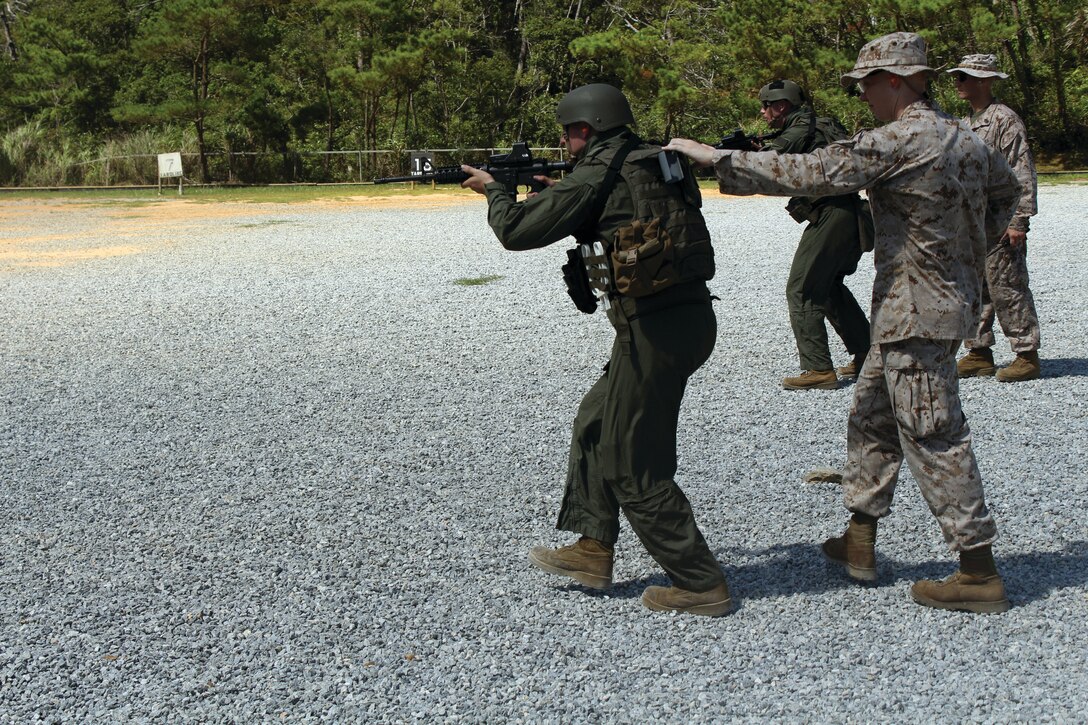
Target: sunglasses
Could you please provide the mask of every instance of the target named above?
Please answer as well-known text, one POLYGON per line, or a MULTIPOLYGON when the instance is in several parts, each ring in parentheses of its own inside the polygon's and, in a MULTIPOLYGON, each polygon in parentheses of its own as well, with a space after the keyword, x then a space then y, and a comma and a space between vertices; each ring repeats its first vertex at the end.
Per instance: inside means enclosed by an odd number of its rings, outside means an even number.
POLYGON ((866 93, 876 85, 875 81, 884 71, 877 71, 872 73, 858 81, 856 88, 857 87, 859 94, 866 93))
POLYGON ((762 101, 761 105, 763 109, 767 109, 771 106, 773 102, 769 101, 762 101))
POLYGON ((962 83, 966 81, 970 77, 968 74, 961 72, 957 72, 953 74, 952 73, 954 81, 958 83, 962 83))

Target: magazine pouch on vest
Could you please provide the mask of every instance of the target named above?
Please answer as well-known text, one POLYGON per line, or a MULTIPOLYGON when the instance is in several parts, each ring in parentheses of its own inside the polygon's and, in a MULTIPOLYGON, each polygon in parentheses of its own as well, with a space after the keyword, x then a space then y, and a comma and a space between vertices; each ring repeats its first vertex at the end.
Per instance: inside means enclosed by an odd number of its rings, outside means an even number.
POLYGON ((663 179, 658 145, 630 152, 621 170, 621 174, 633 198, 636 218, 616 231, 610 247, 610 255, 615 289, 621 295, 636 298, 657 294, 677 283, 711 279, 714 274, 714 262, 710 236, 701 212, 701 196, 694 176, 688 168, 678 182, 666 184, 663 179))
POLYGON ((617 231, 615 243, 611 256, 616 292, 631 297, 647 296, 666 288, 678 280, 674 263, 675 251, 671 238, 659 219, 655 218, 647 223, 636 221, 628 226, 622 227, 617 231))

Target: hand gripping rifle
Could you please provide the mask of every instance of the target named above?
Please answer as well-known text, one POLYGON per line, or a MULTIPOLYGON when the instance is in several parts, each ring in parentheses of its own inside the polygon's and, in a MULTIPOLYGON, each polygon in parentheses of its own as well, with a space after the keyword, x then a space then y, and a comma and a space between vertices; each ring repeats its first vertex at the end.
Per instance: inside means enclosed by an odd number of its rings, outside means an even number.
MULTIPOLYGON (((516 199, 519 189, 526 186, 531 193, 541 191, 547 186, 535 178, 537 176, 549 176, 555 172, 568 172, 574 169, 572 162, 547 162, 534 160, 526 142, 518 142, 513 145, 511 153, 492 155, 486 164, 474 164, 472 167, 486 171, 495 178, 512 198, 516 199)), ((415 175, 374 179, 375 184, 402 182, 434 182, 440 184, 459 184, 470 177, 458 166, 436 168, 431 172, 415 175)))
POLYGON ((725 150, 735 150, 746 151, 759 150, 764 142, 778 136, 778 132, 774 132, 760 135, 748 135, 740 128, 736 128, 730 136, 725 136, 717 144, 712 144, 716 149, 725 150))

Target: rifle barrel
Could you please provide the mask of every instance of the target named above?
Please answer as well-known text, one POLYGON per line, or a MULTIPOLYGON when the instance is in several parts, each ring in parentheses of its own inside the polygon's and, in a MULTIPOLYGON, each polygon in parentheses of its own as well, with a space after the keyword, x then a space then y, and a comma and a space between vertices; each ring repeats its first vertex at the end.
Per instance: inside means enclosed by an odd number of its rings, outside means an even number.
MULTIPOLYGON (((430 172, 414 175, 378 178, 374 180, 374 184, 417 182, 427 183, 433 181, 442 184, 459 183, 467 179, 468 175, 458 166, 436 168, 430 172)), ((500 173, 506 169, 510 169, 522 172, 529 172, 533 175, 548 175, 555 172, 569 172, 573 170, 573 164, 567 160, 560 162, 535 162, 531 165, 526 167, 519 167, 515 165, 489 164, 477 166, 493 174, 500 173)))
POLYGON ((430 172, 414 175, 394 177, 387 177, 373 180, 375 184, 384 183, 411 182, 426 182, 435 181, 438 183, 459 183, 468 178, 468 174, 461 170, 459 166, 437 168, 430 172))

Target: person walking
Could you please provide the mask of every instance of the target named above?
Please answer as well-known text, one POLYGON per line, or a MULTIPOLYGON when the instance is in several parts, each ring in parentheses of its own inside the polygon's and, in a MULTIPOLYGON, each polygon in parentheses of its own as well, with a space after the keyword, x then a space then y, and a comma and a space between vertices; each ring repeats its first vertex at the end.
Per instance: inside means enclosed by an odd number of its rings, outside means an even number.
POLYGON ((1000 382, 1017 382, 1037 379, 1042 372, 1038 352, 1040 345, 1040 327, 1033 295, 1030 289, 1027 262, 1027 239, 1030 217, 1037 213, 1037 177, 1024 123, 1012 109, 995 99, 993 87, 997 79, 1008 79, 998 68, 996 56, 988 54, 966 55, 956 68, 947 71, 954 79, 958 96, 970 103, 971 113, 963 119, 980 138, 1003 155, 1015 172, 1021 184, 1022 192, 1016 212, 1006 232, 989 246, 986 257, 982 312, 978 327, 964 345, 968 352, 957 364, 960 377, 995 375, 1000 382), (995 315, 1016 357, 1011 364, 999 370, 995 366, 993 351, 995 315))
POLYGON ((685 153, 698 164, 713 165, 723 193, 832 196, 867 189, 875 224, 874 277, 871 319, 873 343, 856 382, 847 433, 847 462, 843 481, 846 508, 853 514, 843 535, 826 540, 822 548, 826 557, 857 579, 869 582, 877 577, 875 550, 877 520, 889 515, 900 468, 905 459, 951 549, 959 553, 959 570, 941 581, 921 580, 911 586, 912 599, 925 606, 981 612, 1003 612, 1010 606, 991 551, 998 530, 987 506, 969 428, 960 403, 955 355, 961 341, 975 331, 980 313, 982 273, 988 235, 998 236, 1007 228, 1020 197, 1021 187, 1006 160, 956 119, 941 111, 928 97, 927 82, 937 73, 928 65, 926 42, 916 33, 895 32, 863 45, 853 69, 840 78, 844 89, 857 85, 875 117, 887 124, 808 154, 784 155, 723 151, 685 139, 674 139, 664 148, 685 153))
POLYGON ((688 378, 708 359, 716 341, 716 321, 706 283, 714 274, 713 249, 703 215, 699 188, 685 161, 678 171, 684 179, 664 180, 659 147, 644 143, 633 131, 634 118, 626 97, 615 86, 592 83, 572 90, 558 103, 557 114, 567 148, 576 162, 573 171, 557 182, 539 178, 550 187, 518 203, 486 171, 463 165, 469 177, 462 185, 487 196, 489 224, 505 249, 524 250, 544 247, 572 235, 579 241, 580 257, 564 270, 565 277, 592 281, 597 296, 588 300, 575 282, 570 293, 583 311, 604 307, 615 334, 611 355, 602 375, 583 397, 574 422, 565 491, 556 528, 581 535, 575 543, 558 548, 533 547, 528 558, 536 567, 598 589, 610 588, 621 510, 644 547, 670 577, 673 586, 649 586, 641 598, 648 609, 716 616, 729 612, 732 598, 720 567, 697 526, 691 506, 674 479, 677 466, 676 439, 681 404, 688 378))

